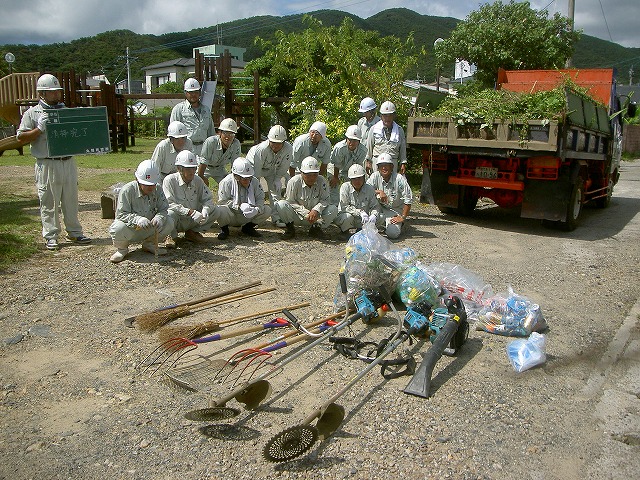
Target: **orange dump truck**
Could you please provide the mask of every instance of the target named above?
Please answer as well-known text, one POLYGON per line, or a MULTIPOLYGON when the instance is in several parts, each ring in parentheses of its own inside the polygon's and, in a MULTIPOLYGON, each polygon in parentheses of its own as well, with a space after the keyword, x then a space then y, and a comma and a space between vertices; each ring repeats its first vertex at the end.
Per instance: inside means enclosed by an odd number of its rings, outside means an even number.
POLYGON ((622 132, 620 115, 609 117, 620 109, 613 69, 570 70, 545 70, 499 71, 498 89, 525 92, 553 89, 562 84, 567 76, 576 84, 587 89, 595 102, 566 90, 566 107, 558 120, 529 120, 525 126, 513 121, 495 121, 490 124, 480 122, 460 124, 454 119, 439 117, 413 117, 408 118, 407 141, 410 146, 422 150, 424 172, 420 201, 436 204, 442 212, 467 215, 473 212, 480 198, 492 199, 498 206, 507 208, 520 207, 522 218, 542 219, 545 224, 557 225, 567 230, 576 228, 583 204, 591 202, 600 207, 608 206, 619 172, 622 132))

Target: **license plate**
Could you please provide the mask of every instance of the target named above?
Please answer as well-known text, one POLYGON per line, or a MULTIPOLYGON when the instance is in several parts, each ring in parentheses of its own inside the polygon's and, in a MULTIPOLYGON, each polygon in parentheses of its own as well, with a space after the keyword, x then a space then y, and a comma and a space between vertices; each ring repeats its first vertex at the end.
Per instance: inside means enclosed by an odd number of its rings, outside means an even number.
POLYGON ((486 167, 476 167, 475 172, 475 177, 478 178, 493 179, 497 179, 498 177, 498 168, 486 167))

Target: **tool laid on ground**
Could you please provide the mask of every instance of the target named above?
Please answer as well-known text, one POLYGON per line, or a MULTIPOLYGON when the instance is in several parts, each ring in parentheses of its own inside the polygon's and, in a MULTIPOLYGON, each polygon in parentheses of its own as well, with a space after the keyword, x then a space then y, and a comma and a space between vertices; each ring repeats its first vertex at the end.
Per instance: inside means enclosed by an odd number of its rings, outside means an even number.
POLYGON ((465 343, 468 337, 469 328, 466 311, 460 297, 449 297, 445 302, 446 308, 437 308, 434 312, 429 324, 432 333, 431 338, 432 344, 423 357, 422 362, 409 383, 404 390, 404 393, 428 398, 431 382, 431 375, 436 364, 448 347, 452 354, 465 343))
MULTIPOLYGON (((208 388, 221 376, 221 372, 234 366, 228 359, 211 359, 212 355, 206 356, 197 355, 191 358, 187 357, 187 362, 175 363, 173 367, 165 371, 165 375, 175 384, 190 391, 199 391, 208 388)), ((240 352, 252 351, 256 353, 266 349, 270 352, 310 338, 306 335, 300 334, 296 329, 249 349, 242 349, 240 352)), ((344 316, 345 311, 341 311, 324 318, 305 325, 306 330, 327 324, 336 318, 344 316)), ((236 358, 239 352, 235 352, 230 358, 236 358)))
POLYGON ((193 307, 189 306, 175 308, 168 310, 160 311, 148 314, 141 318, 137 318, 136 322, 141 330, 148 332, 154 331, 160 327, 173 320, 187 316, 199 311, 211 308, 238 300, 244 299, 266 293, 276 290, 275 286, 259 290, 244 292, 229 296, 225 296, 201 303, 193 307))
POLYGON ((236 293, 257 286, 261 285, 261 281, 257 281, 239 287, 221 292, 195 300, 177 304, 169 305, 153 311, 138 315, 126 318, 124 321, 126 327, 133 328, 135 322, 142 318, 144 318, 149 315, 155 314, 159 312, 193 306, 211 300, 236 293))
POLYGON ((359 319, 368 320, 378 316, 378 306, 386 303, 378 292, 363 292, 358 297, 366 296, 366 301, 361 300, 355 303, 360 306, 357 312, 325 330, 323 334, 304 346, 299 350, 282 358, 277 362, 270 364, 270 369, 261 375, 233 389, 229 393, 210 402, 210 407, 219 408, 223 416, 227 415, 226 410, 226 403, 233 399, 244 404, 246 410, 252 410, 258 407, 271 394, 272 388, 267 378, 280 372, 284 366, 293 361, 332 335, 352 324, 359 319))
MULTIPOLYGON (((409 309, 402 323, 405 330, 401 330, 387 343, 385 348, 358 374, 323 404, 306 417, 301 424, 288 428, 270 439, 262 450, 264 458, 272 462, 282 462, 298 457, 310 449, 317 440, 324 440, 334 433, 340 426, 345 416, 345 408, 335 402, 369 372, 379 364, 402 343, 414 335, 418 336, 428 334, 434 337, 432 346, 424 358, 435 358, 434 364, 441 356, 443 351, 450 343, 462 321, 466 321, 466 314, 460 298, 456 297, 446 301, 448 315, 444 324, 441 328, 440 318, 434 323, 428 319, 433 318, 430 305, 426 302, 421 305, 420 311, 409 309), (310 424, 317 419, 315 426, 310 424)), ((429 371, 429 378, 433 367, 429 371)))

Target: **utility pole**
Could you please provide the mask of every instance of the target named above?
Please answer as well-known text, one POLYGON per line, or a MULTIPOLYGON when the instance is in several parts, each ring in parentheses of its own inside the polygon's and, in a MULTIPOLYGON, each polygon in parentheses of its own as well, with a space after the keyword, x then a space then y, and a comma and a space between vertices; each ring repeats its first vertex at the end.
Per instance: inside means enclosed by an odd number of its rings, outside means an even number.
POLYGON ((127 93, 130 94, 131 92, 131 82, 130 65, 129 48, 127 45, 126 50, 126 56, 127 76, 127 93))
MULTIPOLYGON (((575 0, 568 0, 568 18, 570 21, 570 26, 572 32, 574 29, 575 7, 575 0)), ((571 58, 568 58, 565 65, 566 68, 570 68, 572 65, 571 58)))
POLYGON ((629 86, 632 86, 633 84, 633 76, 634 72, 633 65, 630 67, 629 74, 629 86))

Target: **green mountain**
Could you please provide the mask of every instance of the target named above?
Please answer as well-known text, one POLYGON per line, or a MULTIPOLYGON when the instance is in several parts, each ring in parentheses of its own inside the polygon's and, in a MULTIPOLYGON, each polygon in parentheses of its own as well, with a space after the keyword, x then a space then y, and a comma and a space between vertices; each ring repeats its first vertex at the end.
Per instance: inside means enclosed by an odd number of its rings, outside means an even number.
MULTIPOLYGON (((272 40, 275 30, 281 30, 287 33, 303 30, 307 26, 302 21, 303 15, 281 16, 260 16, 229 22, 216 26, 160 35, 142 35, 126 30, 111 31, 65 43, 42 45, 2 45, 0 50, 13 52, 17 59, 13 66, 14 71, 63 71, 73 69, 78 73, 105 74, 112 83, 126 78, 126 50, 129 46, 132 78, 143 79, 142 67, 179 57, 191 57, 193 48, 214 43, 218 43, 246 48, 245 60, 250 60, 263 54, 254 42, 256 36, 272 40)), ((415 71, 409 73, 408 78, 435 79, 435 61, 431 54, 434 40, 439 37, 446 38, 459 21, 453 18, 422 15, 404 8, 395 8, 386 10, 366 19, 334 10, 320 10, 310 13, 326 25, 339 25, 345 17, 350 17, 358 28, 378 31, 382 35, 395 35, 404 40, 411 31, 416 45, 425 47, 429 54, 415 71)), ((577 45, 572 64, 578 68, 617 68, 619 82, 628 84, 629 70, 640 55, 640 48, 627 48, 614 43, 584 35, 577 45)), ((0 76, 8 74, 8 65, 3 62, 0 66, 0 76)), ((453 71, 453 65, 443 67, 443 75, 450 75, 453 71)))

